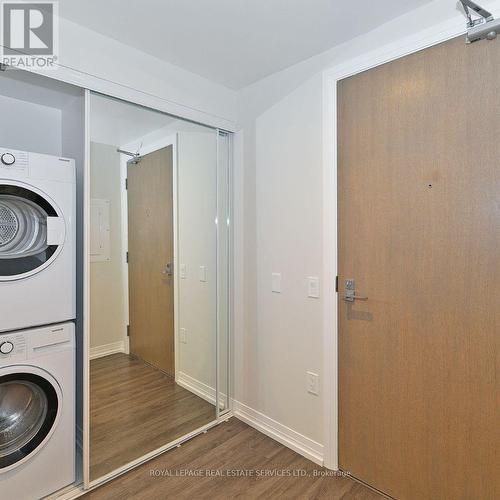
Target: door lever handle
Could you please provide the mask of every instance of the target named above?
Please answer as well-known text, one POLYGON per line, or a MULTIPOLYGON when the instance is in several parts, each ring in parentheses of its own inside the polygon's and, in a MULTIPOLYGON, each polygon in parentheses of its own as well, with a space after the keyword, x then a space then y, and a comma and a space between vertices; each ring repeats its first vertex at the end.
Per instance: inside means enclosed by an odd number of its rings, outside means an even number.
POLYGON ((165 267, 163 271, 162 270, 162 274, 169 277, 173 275, 173 272, 172 267, 173 269, 172 263, 168 263, 165 267))
POLYGON ((356 300, 360 300, 364 301, 368 300, 368 297, 366 296, 359 296, 355 294, 345 294, 343 298, 344 301, 349 302, 353 302, 356 300))
POLYGON ((356 295, 356 290, 355 281, 352 279, 349 279, 345 280, 345 293, 343 297, 343 300, 347 302, 353 302, 356 300, 360 300, 364 301, 369 299, 367 298, 369 297, 356 295))

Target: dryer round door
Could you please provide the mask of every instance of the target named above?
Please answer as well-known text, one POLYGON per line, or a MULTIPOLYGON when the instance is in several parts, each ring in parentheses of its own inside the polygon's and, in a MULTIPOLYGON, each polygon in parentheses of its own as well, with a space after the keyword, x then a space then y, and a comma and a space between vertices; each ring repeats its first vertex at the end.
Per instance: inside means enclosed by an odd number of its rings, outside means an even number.
POLYGON ((60 387, 46 372, 30 367, 15 367, 15 371, 8 373, 0 370, 0 474, 19 466, 38 452, 50 438, 58 423, 62 405, 62 395, 60 387))
POLYGON ((9 281, 28 277, 41 271, 53 262, 62 248, 65 237, 65 228, 64 219, 55 203, 40 191, 28 185, 7 181, 0 181, 0 281, 9 281))

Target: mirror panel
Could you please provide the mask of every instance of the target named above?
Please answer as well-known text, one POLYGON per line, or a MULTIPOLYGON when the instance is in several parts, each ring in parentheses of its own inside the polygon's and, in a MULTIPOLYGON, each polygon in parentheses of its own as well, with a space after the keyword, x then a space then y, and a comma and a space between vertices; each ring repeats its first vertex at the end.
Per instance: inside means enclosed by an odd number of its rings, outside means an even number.
POLYGON ((150 453, 161 449, 215 421, 218 415, 229 409, 229 383, 228 378, 230 233, 228 223, 230 211, 229 168, 229 135, 211 128, 189 122, 149 109, 97 94, 92 94, 90 116, 90 368, 90 481, 95 482, 150 453))

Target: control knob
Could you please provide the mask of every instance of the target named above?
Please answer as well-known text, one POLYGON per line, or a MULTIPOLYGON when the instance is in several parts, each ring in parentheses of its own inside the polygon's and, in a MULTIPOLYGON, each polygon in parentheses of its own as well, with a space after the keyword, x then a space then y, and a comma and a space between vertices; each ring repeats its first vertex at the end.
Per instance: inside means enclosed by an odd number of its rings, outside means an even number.
POLYGON ((11 153, 3 153, 0 158, 2 163, 5 165, 9 166, 14 164, 16 160, 15 156, 11 153))
POLYGON ((13 351, 14 347, 14 345, 12 342, 8 341, 3 341, 5 342, 0 343, 0 353, 3 354, 9 354, 13 351))

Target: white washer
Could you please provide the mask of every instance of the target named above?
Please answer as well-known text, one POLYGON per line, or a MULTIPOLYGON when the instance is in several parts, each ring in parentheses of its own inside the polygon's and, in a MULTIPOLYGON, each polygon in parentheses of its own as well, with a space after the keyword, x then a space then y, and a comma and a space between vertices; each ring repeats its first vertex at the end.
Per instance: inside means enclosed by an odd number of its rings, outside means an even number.
POLYGON ((9 331, 35 326, 50 324, 75 319, 76 313, 75 196, 75 160, 0 148, 0 332, 9 331))
POLYGON ((0 497, 7 499, 26 500, 39 499, 73 483, 75 479, 75 345, 74 324, 69 323, 54 326, 0 335, 0 497))

